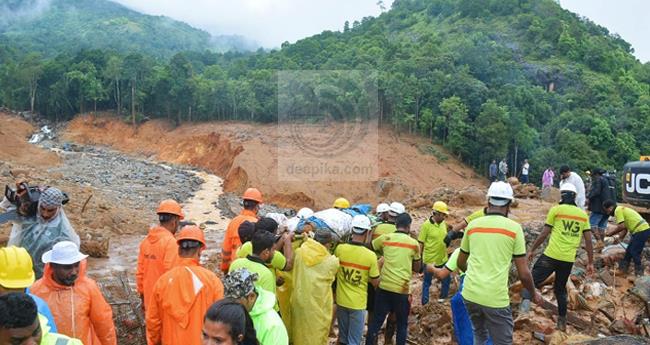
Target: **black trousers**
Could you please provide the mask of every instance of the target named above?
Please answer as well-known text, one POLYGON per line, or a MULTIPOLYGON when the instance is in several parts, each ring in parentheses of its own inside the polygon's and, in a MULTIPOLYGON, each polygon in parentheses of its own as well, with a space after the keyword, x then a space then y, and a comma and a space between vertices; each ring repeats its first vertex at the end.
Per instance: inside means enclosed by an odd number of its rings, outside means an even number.
MULTIPOLYGON (((554 289, 554 293, 558 303, 558 312, 559 316, 566 316, 567 312, 567 294, 566 285, 572 270, 573 262, 567 262, 554 259, 542 254, 535 263, 531 272, 533 277, 535 287, 539 287, 552 273, 555 273, 554 289)), ((531 293, 525 289, 521 291, 523 299, 531 299, 531 293)))

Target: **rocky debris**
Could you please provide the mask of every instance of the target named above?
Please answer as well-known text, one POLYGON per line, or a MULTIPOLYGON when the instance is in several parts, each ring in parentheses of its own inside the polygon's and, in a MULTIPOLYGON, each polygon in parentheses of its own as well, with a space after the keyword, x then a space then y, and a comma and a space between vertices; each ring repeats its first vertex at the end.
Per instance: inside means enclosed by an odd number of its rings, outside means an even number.
POLYGON ((619 335, 617 336, 612 336, 599 339, 590 340, 577 342, 571 342, 568 344, 583 345, 639 345, 650 344, 650 339, 644 337, 625 335, 619 335))
POLYGON ((486 192, 484 189, 472 186, 470 186, 460 190, 456 190, 448 187, 439 187, 426 194, 421 194, 413 197, 407 198, 404 202, 408 209, 413 210, 423 208, 430 208, 435 201, 443 201, 447 203, 451 206, 459 207, 486 206, 486 192))
POLYGON ((516 198, 535 199, 539 199, 541 195, 541 190, 536 186, 532 184, 518 184, 513 186, 513 191, 516 198))
POLYGON ((518 178, 513 176, 507 179, 507 181, 510 185, 514 187, 520 184, 520 182, 518 178))
POLYGON ((161 164, 151 161, 134 158, 105 148, 79 145, 61 144, 51 141, 44 141, 42 146, 57 150, 65 163, 60 167, 49 169, 48 174, 62 174, 62 179, 84 186, 100 189, 112 196, 115 202, 126 203, 137 209, 155 209, 160 201, 169 198, 181 201, 190 198, 194 191, 198 190, 203 182, 194 172, 184 167, 178 167, 161 164))
POLYGON ((547 202, 556 203, 560 200, 561 195, 559 189, 554 187, 548 187, 541 190, 540 197, 543 200, 547 202))

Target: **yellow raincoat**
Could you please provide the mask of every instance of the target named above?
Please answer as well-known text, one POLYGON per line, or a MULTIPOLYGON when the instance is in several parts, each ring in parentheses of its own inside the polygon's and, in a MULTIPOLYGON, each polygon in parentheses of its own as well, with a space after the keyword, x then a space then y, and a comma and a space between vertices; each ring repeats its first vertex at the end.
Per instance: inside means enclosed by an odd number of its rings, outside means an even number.
POLYGON ((328 344, 328 338, 333 312, 333 298, 332 285, 339 267, 339 259, 329 253, 327 248, 313 239, 308 239, 295 253, 293 272, 293 292, 291 296, 291 343, 295 345, 321 345, 328 344))
MULTIPOLYGON (((291 313, 290 302, 293 289, 293 281, 292 277, 293 269, 290 271, 278 271, 277 276, 284 279, 284 284, 276 288, 276 294, 280 309, 280 313, 288 333, 291 334, 291 313)), ((303 235, 296 235, 294 240, 292 243, 294 253, 308 238, 303 235)))

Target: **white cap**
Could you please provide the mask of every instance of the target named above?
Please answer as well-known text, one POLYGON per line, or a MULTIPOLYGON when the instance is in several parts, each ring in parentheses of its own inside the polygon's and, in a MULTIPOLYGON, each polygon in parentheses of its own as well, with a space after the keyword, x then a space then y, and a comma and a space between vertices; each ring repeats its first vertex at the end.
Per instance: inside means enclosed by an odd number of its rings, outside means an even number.
POLYGON ((89 256, 81 253, 75 243, 70 241, 63 241, 55 244, 52 250, 45 252, 42 256, 42 262, 46 264, 51 263, 66 265, 74 264, 83 260, 89 256))
POLYGON ((356 215, 352 220, 351 224, 352 226, 352 230, 353 232, 358 234, 362 234, 371 228, 371 224, 370 220, 367 216, 363 215, 356 215))
POLYGON ((489 203, 495 206, 503 206, 507 205, 510 201, 514 200, 514 195, 512 187, 507 183, 502 181, 498 181, 492 183, 488 189, 487 196, 489 203))
POLYGON ((308 208, 304 207, 306 208, 302 208, 298 211, 296 216, 301 219, 306 219, 310 217, 314 214, 314 211, 312 209, 308 208))
POLYGON ((571 183, 567 182, 564 182, 560 184, 560 192, 572 192, 577 194, 577 190, 575 186, 571 183))
POLYGON ((381 203, 377 205, 376 209, 376 213, 384 213, 390 211, 390 206, 386 203, 381 203))
POLYGON ((391 214, 396 216, 405 212, 405 206, 402 204, 398 202, 392 202, 389 207, 389 211, 391 214))

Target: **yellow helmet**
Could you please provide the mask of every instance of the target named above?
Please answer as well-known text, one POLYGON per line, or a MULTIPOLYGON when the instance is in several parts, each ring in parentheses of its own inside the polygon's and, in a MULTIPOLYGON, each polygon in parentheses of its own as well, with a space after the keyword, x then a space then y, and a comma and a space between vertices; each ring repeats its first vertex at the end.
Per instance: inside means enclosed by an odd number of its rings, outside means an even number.
POLYGON ((447 204, 444 202, 440 201, 436 201, 433 205, 432 210, 433 208, 433 211, 449 215, 449 210, 447 204))
POLYGON ((0 285, 5 288, 14 289, 26 288, 32 285, 35 279, 35 275, 33 269, 33 265, 31 257, 25 248, 12 246, 10 247, 0 248, 0 285))
POLYGON ((350 207, 350 203, 347 199, 340 197, 342 198, 337 198, 334 202, 333 207, 335 208, 339 208, 341 209, 350 207))

